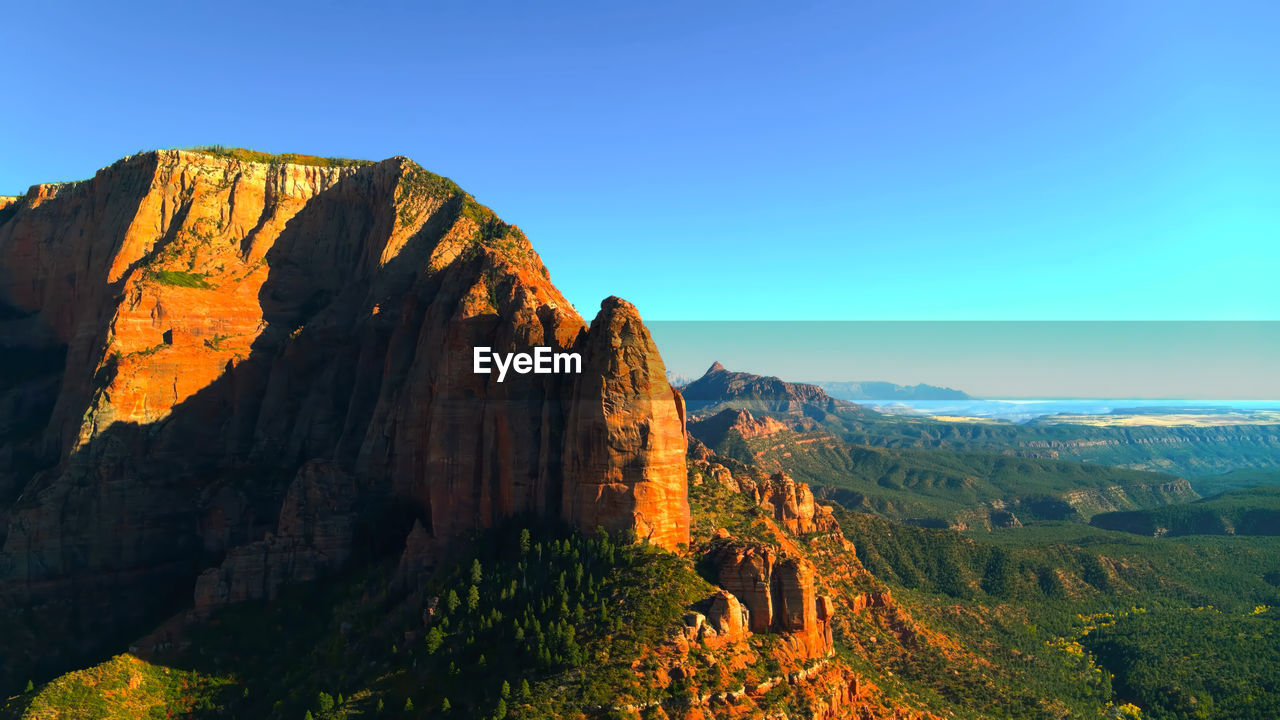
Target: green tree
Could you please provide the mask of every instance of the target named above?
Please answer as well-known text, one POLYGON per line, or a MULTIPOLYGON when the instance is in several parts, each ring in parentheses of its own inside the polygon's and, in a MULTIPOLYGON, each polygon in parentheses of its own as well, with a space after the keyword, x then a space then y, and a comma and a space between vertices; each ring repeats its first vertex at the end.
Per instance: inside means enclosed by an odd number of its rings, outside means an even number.
POLYGON ((521 682, 520 693, 520 697, 525 700, 528 700, 531 696, 531 689, 529 684, 527 680, 522 678, 521 682))
POLYGON ((413 702, 411 698, 406 698, 404 709, 405 712, 411 712, 415 710, 413 702))
POLYGON ((322 691, 317 695, 317 707, 320 712, 325 713, 331 712, 335 705, 333 697, 327 693, 322 691))
POLYGON ((508 681, 504 680, 501 686, 500 691, 500 697, 504 699, 509 698, 511 690, 510 686, 508 681))
POLYGON ((531 539, 530 531, 526 528, 521 530, 519 541, 519 547, 521 556, 527 556, 529 552, 531 539))
POLYGON ((474 611, 478 608, 479 602, 479 593, 477 585, 471 585, 468 591, 468 597, 467 602, 469 610, 474 611))
POLYGON ((446 697, 442 700, 441 707, 441 712, 445 714, 449 714, 452 708, 451 704, 448 698, 446 697))
POLYGON ((987 564, 981 584, 984 591, 993 596, 1007 599, 1013 588, 1013 576, 1014 572, 1011 561, 1007 553, 1003 549, 995 548, 987 564))
POLYGON ((428 654, 433 654, 439 649, 443 642, 445 636, 438 626, 432 628, 427 635, 425 643, 428 654))
POLYGON ((460 599, 455 591, 451 589, 446 598, 446 603, 449 613, 451 614, 456 610, 460 603, 460 599))
POLYGON ((29 693, 34 690, 34 686, 33 681, 29 680, 26 684, 24 692, 29 693))
POLYGON ((482 582, 483 576, 482 567, 479 559, 474 559, 472 565, 470 575, 472 584, 478 585, 482 582))
POLYGON ((304 720, 314 720, 313 713, 309 710, 307 710, 304 715, 304 720))

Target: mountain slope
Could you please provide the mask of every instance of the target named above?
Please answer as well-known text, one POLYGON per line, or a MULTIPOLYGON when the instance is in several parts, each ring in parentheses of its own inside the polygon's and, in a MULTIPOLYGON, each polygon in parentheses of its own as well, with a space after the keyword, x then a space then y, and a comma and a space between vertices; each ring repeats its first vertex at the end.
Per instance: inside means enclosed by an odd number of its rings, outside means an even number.
POLYGON ((873 447, 848 443, 825 431, 797 433, 768 415, 757 419, 747 410, 725 410, 712 417, 689 423, 690 434, 724 457, 787 473, 814 486, 819 494, 849 508, 875 513, 889 518, 931 527, 990 528, 1010 527, 1033 521, 1060 520, 1085 520, 1098 512, 1137 509, 1198 498, 1186 480, 1168 475, 1071 462, 1018 457, 1006 454, 873 447))
POLYGON ((1089 522, 1096 527, 1145 535, 1163 536, 1200 535, 1280 535, 1280 486, 1261 486, 1245 489, 1235 490, 1194 502, 1125 512, 1112 512, 1094 516, 1089 522))
POLYGON ((275 596, 283 584, 320 578, 356 557, 377 558, 401 552, 411 528, 421 527, 423 557, 444 552, 457 536, 527 513, 636 535, 670 548, 688 542, 682 409, 635 307, 610 297, 589 329, 554 286, 525 236, 454 185, 404 158, 353 164, 219 152, 160 151, 126 158, 84 182, 35 186, 0 217, 0 348, 22 372, 0 385, 0 540, 0 609, 24 608, 31 622, 7 628, 0 680, 89 657, 194 602, 202 615, 228 602, 275 596), (479 375, 472 372, 472 347, 514 351, 540 346, 582 354, 582 374, 479 375))

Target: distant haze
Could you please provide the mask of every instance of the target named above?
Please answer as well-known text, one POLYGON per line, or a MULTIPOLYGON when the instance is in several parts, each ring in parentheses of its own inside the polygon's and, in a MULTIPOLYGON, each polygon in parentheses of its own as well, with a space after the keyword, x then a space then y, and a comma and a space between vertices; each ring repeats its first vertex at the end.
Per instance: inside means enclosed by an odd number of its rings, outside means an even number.
POLYGON ((777 376, 790 381, 884 381, 905 385, 925 383, 958 389, 978 397, 1172 398, 1214 400, 1280 400, 1280 322, 698 322, 654 321, 649 326, 670 371, 697 379, 715 360, 734 370, 777 376))

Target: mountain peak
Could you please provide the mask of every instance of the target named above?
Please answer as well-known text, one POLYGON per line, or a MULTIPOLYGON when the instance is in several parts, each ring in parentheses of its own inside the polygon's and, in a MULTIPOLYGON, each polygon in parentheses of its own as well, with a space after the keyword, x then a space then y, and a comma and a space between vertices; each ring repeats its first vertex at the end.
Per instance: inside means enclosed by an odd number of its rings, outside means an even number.
POLYGON ((719 361, 715 361, 708 369, 704 374, 704 376, 720 371, 725 371, 726 369, 719 361))

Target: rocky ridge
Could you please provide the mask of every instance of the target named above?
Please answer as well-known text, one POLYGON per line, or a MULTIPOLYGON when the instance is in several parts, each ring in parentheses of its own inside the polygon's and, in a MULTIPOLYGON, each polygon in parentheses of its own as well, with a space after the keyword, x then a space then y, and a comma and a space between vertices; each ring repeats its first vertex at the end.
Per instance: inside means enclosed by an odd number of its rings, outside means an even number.
POLYGON ((691 493, 696 511, 693 552, 705 574, 722 588, 685 614, 686 640, 718 654, 728 664, 749 662, 758 668, 763 654, 783 672, 748 682, 738 693, 706 700, 702 714, 684 714, 680 717, 748 717, 769 712, 771 692, 792 698, 786 710, 818 718, 929 718, 931 713, 889 702, 875 682, 853 669, 835 651, 837 634, 845 647, 861 645, 878 634, 897 639, 907 653, 921 639, 942 640, 918 625, 862 567, 851 544, 844 537, 830 507, 817 505, 808 486, 780 473, 766 474, 761 468, 720 458, 702 445, 690 460, 691 493))

